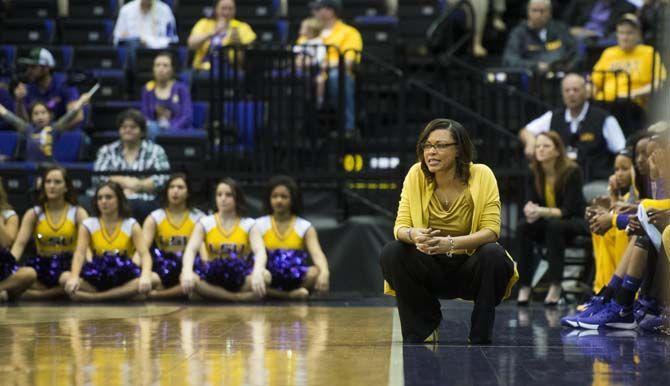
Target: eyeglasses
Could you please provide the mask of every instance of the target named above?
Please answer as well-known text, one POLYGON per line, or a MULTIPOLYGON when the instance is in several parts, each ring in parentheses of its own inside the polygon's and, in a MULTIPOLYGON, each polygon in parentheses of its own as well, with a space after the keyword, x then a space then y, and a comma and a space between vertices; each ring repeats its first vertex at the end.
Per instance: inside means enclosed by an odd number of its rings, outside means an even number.
POLYGON ((451 146, 454 146, 458 144, 456 143, 438 143, 432 144, 427 142, 422 144, 421 143, 421 147, 424 152, 434 149, 439 152, 440 152, 444 151, 451 146))

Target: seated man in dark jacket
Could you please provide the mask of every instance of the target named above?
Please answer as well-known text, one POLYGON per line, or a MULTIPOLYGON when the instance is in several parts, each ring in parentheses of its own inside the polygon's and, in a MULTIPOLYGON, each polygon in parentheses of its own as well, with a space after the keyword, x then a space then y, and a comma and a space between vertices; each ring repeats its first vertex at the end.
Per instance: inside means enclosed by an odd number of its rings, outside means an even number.
POLYGON ((551 0, 529 0, 527 11, 528 19, 517 26, 511 32, 507 42, 503 57, 503 66, 524 68, 533 72, 544 73, 550 70, 559 70, 568 71, 574 68, 579 59, 577 55, 576 42, 570 34, 566 25, 560 22, 551 19, 551 0))

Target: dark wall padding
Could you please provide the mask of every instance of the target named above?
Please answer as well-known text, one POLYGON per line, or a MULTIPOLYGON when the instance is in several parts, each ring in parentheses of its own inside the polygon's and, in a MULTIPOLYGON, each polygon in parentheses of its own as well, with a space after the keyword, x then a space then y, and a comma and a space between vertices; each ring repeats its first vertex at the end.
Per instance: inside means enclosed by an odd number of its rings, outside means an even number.
POLYGON ((364 294, 381 294, 383 290, 383 280, 379 263, 379 256, 384 245, 393 239, 393 222, 385 217, 357 216, 340 223, 327 219, 309 218, 313 223, 318 233, 319 239, 329 261, 332 292, 358 292, 364 294))

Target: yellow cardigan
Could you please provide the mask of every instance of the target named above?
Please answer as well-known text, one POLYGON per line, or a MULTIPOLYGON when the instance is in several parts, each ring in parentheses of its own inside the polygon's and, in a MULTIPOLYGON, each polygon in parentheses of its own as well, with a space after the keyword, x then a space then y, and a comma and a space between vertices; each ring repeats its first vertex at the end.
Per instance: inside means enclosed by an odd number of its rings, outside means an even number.
MULTIPOLYGON (((499 236, 500 232, 500 215, 501 205, 496 178, 490 168, 482 164, 471 164, 468 185, 474 204, 471 229, 471 234, 483 229, 489 229, 499 236)), ((427 180, 421 168, 421 164, 416 162, 410 169, 404 181, 394 228, 394 237, 398 240, 398 229, 405 227, 427 227, 429 219, 428 205, 435 189, 435 184, 427 180)), ((514 263, 514 274, 507 286, 505 298, 509 296, 512 288, 518 279, 518 271, 514 263)), ((384 294, 395 295, 395 292, 385 280, 384 285, 384 294)), ((476 250, 464 251, 471 256, 476 250)), ((514 262, 509 253, 508 257, 514 262)))

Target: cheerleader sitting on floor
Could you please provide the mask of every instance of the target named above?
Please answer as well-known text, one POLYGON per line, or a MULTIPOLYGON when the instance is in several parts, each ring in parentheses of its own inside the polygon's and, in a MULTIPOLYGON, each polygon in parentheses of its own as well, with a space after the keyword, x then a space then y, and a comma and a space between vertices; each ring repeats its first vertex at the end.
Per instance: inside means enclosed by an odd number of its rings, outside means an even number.
POLYGON ((261 235, 268 251, 268 260, 267 267, 272 276, 271 287, 268 291, 268 295, 279 298, 298 299, 306 299, 312 290, 322 293, 329 291, 329 271, 327 259, 320 245, 316 231, 310 222, 298 216, 301 209, 301 199, 297 184, 290 176, 276 176, 271 179, 266 193, 265 204, 268 215, 256 220, 256 227, 261 235), (308 255, 312 259, 314 266, 308 266, 308 255))
POLYGON ((254 227, 254 219, 244 217, 246 199, 238 184, 233 179, 224 179, 216 185, 215 199, 217 210, 215 214, 204 217, 197 223, 184 253, 181 282, 184 292, 188 294, 195 293, 203 297, 217 300, 240 301, 256 300, 265 296, 266 286, 270 281, 270 273, 265 270, 267 258, 262 238, 254 227), (203 256, 196 258, 196 254, 204 242, 206 247, 202 252, 203 256), (253 251, 253 257, 249 256, 253 251))
POLYGON ((41 177, 38 198, 38 205, 26 211, 16 240, 11 250, 12 255, 18 257, 22 256, 31 237, 33 237, 37 254, 26 258, 24 265, 35 270, 37 274, 37 281, 21 296, 25 299, 50 299, 65 295, 63 288, 64 281, 63 273, 71 269, 72 254, 76 246, 77 234, 77 225, 88 217, 87 211, 77 205, 76 195, 71 181, 65 169, 57 166, 53 166, 46 169, 41 177))
POLYGON ((77 245, 73 258, 71 272, 66 273, 65 291, 74 301, 94 301, 132 298, 140 294, 146 294, 161 280, 151 270, 152 261, 141 228, 135 219, 130 216, 130 209, 122 188, 118 183, 109 181, 100 185, 96 192, 94 209, 96 217, 87 218, 79 228, 77 245), (136 249, 141 260, 141 267, 131 259, 136 249), (88 262, 86 257, 89 247, 95 256, 88 262))
POLYGON ((193 208, 191 201, 191 189, 188 183, 186 175, 179 173, 170 177, 166 184, 166 189, 162 197, 163 208, 154 211, 144 220, 143 232, 147 245, 155 244, 156 248, 152 249, 153 260, 152 269, 162 279, 157 289, 148 294, 151 298, 162 299, 180 297, 184 296, 179 280, 182 269, 182 257, 190 235, 203 214, 200 210, 193 208))
POLYGON ((36 279, 36 273, 32 268, 26 267, 19 267, 16 260, 8 249, 14 241, 17 235, 19 224, 18 216, 9 203, 8 204, 7 195, 2 184, 2 178, 0 178, 0 302, 3 302, 15 299, 32 286, 36 279))

